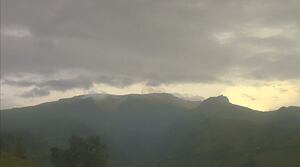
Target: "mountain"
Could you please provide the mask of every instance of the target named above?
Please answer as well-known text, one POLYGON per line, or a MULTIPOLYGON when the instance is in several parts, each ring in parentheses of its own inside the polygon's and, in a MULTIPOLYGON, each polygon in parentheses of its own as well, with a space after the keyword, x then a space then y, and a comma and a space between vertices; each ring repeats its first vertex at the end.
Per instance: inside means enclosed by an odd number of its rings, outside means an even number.
POLYGON ((162 93, 150 94, 111 95, 105 94, 84 95, 28 107, 11 109, 1 111, 2 140, 4 146, 10 143, 12 136, 20 138, 24 141, 30 157, 42 166, 49 166, 49 147, 54 146, 65 146, 68 137, 72 134, 78 134, 83 136, 94 135, 99 135, 107 147, 111 167, 125 167, 129 166, 146 167, 183 167, 215 167, 219 166, 226 167, 266 167, 270 166, 275 167, 283 166, 296 167, 300 166, 300 107, 283 107, 275 111, 267 112, 261 112, 230 103, 229 99, 224 96, 212 97, 202 101, 190 101, 181 99, 170 94, 162 93))

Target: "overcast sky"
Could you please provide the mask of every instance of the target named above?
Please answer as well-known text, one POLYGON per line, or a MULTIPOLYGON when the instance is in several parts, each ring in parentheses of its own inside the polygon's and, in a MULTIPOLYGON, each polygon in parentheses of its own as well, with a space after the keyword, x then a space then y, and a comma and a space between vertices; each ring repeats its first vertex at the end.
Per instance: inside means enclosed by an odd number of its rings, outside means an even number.
POLYGON ((30 105, 84 93, 113 93, 120 94, 133 93, 166 92, 180 94, 186 97, 206 97, 225 94, 234 102, 258 109, 264 110, 273 109, 282 105, 300 105, 300 0, 159 0, 1 0, 1 108, 7 108, 30 105))

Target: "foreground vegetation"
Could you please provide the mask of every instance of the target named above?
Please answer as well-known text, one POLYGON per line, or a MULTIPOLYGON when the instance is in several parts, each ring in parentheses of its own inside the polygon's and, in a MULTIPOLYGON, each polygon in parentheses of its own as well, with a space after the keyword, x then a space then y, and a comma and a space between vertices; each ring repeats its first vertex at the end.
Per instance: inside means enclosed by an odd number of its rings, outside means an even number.
MULTIPOLYGON (((52 147, 50 150, 51 153, 50 158, 51 162, 51 166, 56 167, 106 167, 106 155, 104 145, 101 144, 99 138, 91 136, 85 139, 81 137, 76 135, 72 135, 69 140, 69 144, 68 148, 64 149, 56 147, 52 147)), ((1 138, 2 144, 1 152, 0 161, 0 166, 7 167, 38 167, 33 161, 28 158, 25 149, 24 145, 20 144, 20 140, 18 140, 18 143, 12 144, 8 147, 7 143, 9 143, 5 138, 1 138)))
POLYGON ((3 132, 1 136, 2 149, 5 153, 0 163, 9 163, 11 159, 16 158, 15 162, 42 167, 92 167, 96 166, 119 167, 245 167, 300 167, 300 107, 283 107, 276 111, 265 113, 232 104, 223 96, 210 98, 202 102, 191 102, 182 100, 167 94, 153 94, 146 95, 110 96, 103 99, 76 97, 31 107, 2 111, 2 118, 3 132), (89 136, 101 136, 101 142, 98 138, 89 136), (75 133, 79 136, 71 136, 75 133), (21 156, 25 152, 25 158, 21 156))

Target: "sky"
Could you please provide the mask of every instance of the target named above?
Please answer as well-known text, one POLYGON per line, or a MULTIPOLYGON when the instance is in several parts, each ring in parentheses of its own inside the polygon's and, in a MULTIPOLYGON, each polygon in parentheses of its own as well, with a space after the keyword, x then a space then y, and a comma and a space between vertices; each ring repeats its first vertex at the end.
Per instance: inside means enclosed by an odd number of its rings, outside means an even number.
POLYGON ((82 94, 99 93, 119 94, 164 92, 171 93, 186 99, 197 100, 222 94, 228 96, 231 102, 262 111, 274 110, 282 106, 300 105, 300 0, 294 0, 134 0, 1 0, 1 108, 7 108, 27 106, 82 94))

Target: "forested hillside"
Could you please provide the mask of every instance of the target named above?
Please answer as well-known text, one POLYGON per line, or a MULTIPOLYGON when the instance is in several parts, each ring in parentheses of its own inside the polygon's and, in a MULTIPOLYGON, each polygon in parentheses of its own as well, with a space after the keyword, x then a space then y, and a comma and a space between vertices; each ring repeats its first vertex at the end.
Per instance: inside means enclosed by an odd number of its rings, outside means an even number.
POLYGON ((284 166, 295 167, 300 167, 300 107, 283 107, 278 110, 269 112, 261 112, 237 105, 231 104, 228 98, 223 96, 209 98, 203 101, 186 101, 169 94, 126 95, 125 96, 101 95, 85 95, 42 104, 30 107, 10 109, 1 111, 1 149, 7 153, 2 154, 1 163, 18 162, 17 158, 6 151, 17 145, 19 141, 22 142, 28 160, 20 160, 20 163, 33 166, 29 161, 33 161, 36 165, 48 167, 54 165, 51 159, 51 148, 57 147, 63 150, 68 148, 69 139, 73 133, 84 138, 91 136, 100 136, 99 141, 105 145, 106 166, 113 167, 200 167, 280 167, 284 166))

